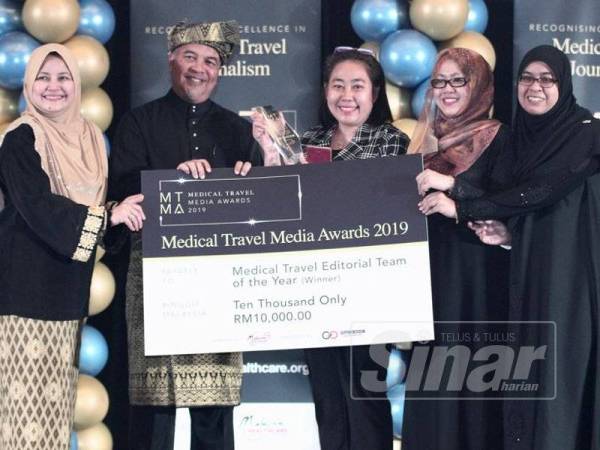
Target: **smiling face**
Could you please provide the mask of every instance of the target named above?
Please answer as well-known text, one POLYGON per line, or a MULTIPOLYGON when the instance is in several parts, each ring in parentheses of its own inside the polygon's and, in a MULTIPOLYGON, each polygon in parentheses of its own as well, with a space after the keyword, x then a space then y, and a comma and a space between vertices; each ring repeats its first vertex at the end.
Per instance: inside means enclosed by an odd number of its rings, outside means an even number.
POLYGON ((178 96, 189 103, 200 103, 205 101, 210 97, 218 82, 218 74, 221 64, 218 53, 211 47, 200 44, 186 44, 175 49, 169 56, 169 64, 170 68, 172 85, 173 89, 178 96))
POLYGON ((375 99, 373 91, 373 85, 363 64, 359 62, 351 60, 346 60, 337 64, 333 69, 330 77, 326 85, 326 101, 329 110, 341 127, 357 128, 367 121, 372 110, 375 99))
POLYGON ((45 60, 36 77, 32 85, 32 96, 31 100, 33 104, 40 113, 48 117, 54 117, 59 115, 67 109, 75 98, 75 84, 71 74, 62 58, 54 55, 49 55, 45 60))
MULTIPOLYGON (((470 93, 469 82, 465 86, 457 87, 453 87, 447 82, 444 88, 432 88, 434 102, 445 117, 450 118, 455 117, 465 111, 470 99, 470 93)), ((432 78, 447 80, 458 78, 465 78, 465 75, 455 61, 451 59, 446 59, 440 65, 438 71, 434 74, 432 78)))
MULTIPOLYGON (((550 87, 542 87, 538 81, 535 82, 528 86, 518 82, 518 101, 522 108, 528 113, 534 115, 540 115, 549 111, 557 103, 559 96, 559 90, 556 82, 550 87)), ((526 66, 521 75, 528 75, 535 78, 539 78, 542 76, 556 78, 549 66, 540 61, 535 61, 526 66)))

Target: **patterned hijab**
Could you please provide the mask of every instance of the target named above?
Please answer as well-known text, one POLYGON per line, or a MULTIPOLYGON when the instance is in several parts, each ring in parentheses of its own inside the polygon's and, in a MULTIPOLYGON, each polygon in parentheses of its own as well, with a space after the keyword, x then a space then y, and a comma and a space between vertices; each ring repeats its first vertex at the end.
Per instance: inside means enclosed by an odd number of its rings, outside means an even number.
POLYGON ((428 88, 425 104, 407 153, 424 153, 425 167, 446 174, 455 176, 469 169, 493 140, 501 126, 500 122, 488 118, 492 106, 494 93, 493 74, 489 65, 478 53, 465 48, 450 48, 440 52, 432 74, 438 73, 442 64, 450 59, 456 63, 468 81, 466 86, 468 98, 467 106, 457 116, 447 117, 435 104, 433 97, 433 88, 428 88))
POLYGON ((97 126, 80 115, 81 91, 81 82, 77 63, 72 54, 67 48, 59 44, 48 44, 39 47, 33 52, 27 65, 23 89, 27 106, 21 117, 10 124, 6 132, 14 129, 23 124, 27 124, 33 129, 35 140, 35 149, 41 157, 42 168, 49 177, 52 192, 70 199, 78 203, 90 206, 99 205, 105 202, 108 170, 105 145, 102 133, 97 126), (58 114, 49 116, 35 102, 33 95, 33 85, 49 54, 62 58, 70 73, 75 84, 74 96, 66 109, 58 114))

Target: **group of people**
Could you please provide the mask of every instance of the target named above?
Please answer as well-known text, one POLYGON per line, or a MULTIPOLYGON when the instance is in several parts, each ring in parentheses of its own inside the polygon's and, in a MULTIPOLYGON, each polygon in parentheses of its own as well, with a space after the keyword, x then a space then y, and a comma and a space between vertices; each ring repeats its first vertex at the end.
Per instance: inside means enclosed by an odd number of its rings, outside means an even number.
POLYGON ((449 229, 430 228, 434 317, 435 321, 506 321, 504 344, 509 344, 513 352, 533 350, 537 353, 529 366, 510 365, 505 376, 525 379, 532 389, 522 398, 511 391, 496 400, 468 401, 407 401, 403 435, 405 448, 484 449, 600 449, 597 427, 600 408, 598 372, 598 318, 600 246, 598 242, 600 175, 600 126, 588 110, 578 105, 573 93, 570 63, 564 52, 544 44, 529 51, 518 66, 517 106, 510 138, 505 136, 502 128, 477 111, 478 105, 452 112, 449 107, 478 92, 475 86, 489 77, 478 74, 475 63, 465 62, 463 49, 443 51, 438 60, 453 59, 456 65, 445 72, 438 61, 432 80, 432 95, 438 108, 433 121, 421 120, 414 144, 423 150, 426 170, 416 178, 420 192, 425 195, 418 207, 430 220, 458 227, 456 234, 465 232, 468 226, 485 245, 510 247, 508 265, 503 264, 496 248, 466 251, 467 237, 458 245, 449 229), (426 129, 431 128, 438 142, 432 153, 426 129), (465 122, 461 119, 473 113, 472 120, 465 122))
MULTIPOLYGON (((434 320, 442 322, 504 321, 518 343, 556 344, 548 364, 531 372, 531 382, 553 387, 552 399, 504 400, 460 401, 469 392, 458 390, 459 399, 407 400, 403 430, 403 449, 518 449, 539 450, 600 448, 597 426, 600 404, 597 310, 600 286, 600 190, 598 124, 574 99, 568 58, 551 46, 539 46, 527 53, 518 70, 516 115, 512 129, 489 117, 494 98, 493 73, 483 58, 469 49, 446 49, 439 54, 424 107, 412 140, 392 126, 382 68, 369 50, 340 47, 325 60, 320 123, 302 135, 302 144, 330 147, 334 161, 398 156, 407 153, 422 153, 425 170, 415 179, 422 199, 416 207, 428 216, 434 320), (533 321, 555 324, 545 328, 530 326, 533 321)), ((5 203, 0 218, 0 449, 68 450, 74 409, 78 348, 96 249, 103 239, 117 246, 121 236, 131 232, 131 255, 126 291, 131 415, 133 436, 128 449, 167 450, 174 447, 175 407, 190 407, 193 449, 234 449, 232 408, 240 401, 242 362, 240 353, 149 357, 143 355, 143 299, 140 231, 145 220, 139 183, 141 170, 177 168, 195 178, 209 177, 212 167, 232 167, 236 175, 246 175, 253 165, 283 163, 258 114, 250 123, 210 100, 220 72, 240 39, 235 21, 204 24, 177 24, 168 37, 171 90, 165 95, 124 115, 115 136, 109 165, 100 130, 80 115, 80 76, 70 50, 58 44, 43 45, 33 52, 25 76, 26 112, 8 128, 0 149, 0 185, 5 203)), ((377 370, 383 380, 387 371, 370 359, 368 347, 306 349, 322 450, 392 450, 392 418, 384 395, 370 392, 360 384, 361 370, 377 370)))

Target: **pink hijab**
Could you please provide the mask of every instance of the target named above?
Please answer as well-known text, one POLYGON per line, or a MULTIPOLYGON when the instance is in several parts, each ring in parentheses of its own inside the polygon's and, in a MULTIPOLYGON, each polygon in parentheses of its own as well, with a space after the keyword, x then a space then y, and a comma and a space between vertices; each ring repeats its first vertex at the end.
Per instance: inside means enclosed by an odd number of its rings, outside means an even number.
POLYGON ((5 133, 16 128, 22 124, 27 124, 33 129, 35 140, 35 150, 40 154, 42 166, 49 178, 52 192, 88 206, 104 205, 106 194, 108 166, 104 140, 101 130, 94 124, 80 115, 81 94, 81 82, 77 62, 68 48, 59 44, 46 44, 33 51, 26 69, 23 90, 28 105, 20 118, 10 124, 5 133), (75 95, 68 107, 58 115, 48 116, 36 105, 32 95, 33 85, 39 72, 50 54, 56 54, 64 61, 75 83, 75 95))

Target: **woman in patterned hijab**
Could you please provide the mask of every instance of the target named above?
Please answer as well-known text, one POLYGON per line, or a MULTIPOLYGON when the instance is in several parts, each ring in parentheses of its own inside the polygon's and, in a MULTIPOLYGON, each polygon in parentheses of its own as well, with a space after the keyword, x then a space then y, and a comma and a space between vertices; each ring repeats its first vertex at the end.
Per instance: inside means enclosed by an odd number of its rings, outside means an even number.
MULTIPOLYGON (((457 223, 453 217, 456 199, 477 197, 503 183, 504 176, 497 162, 511 158, 510 135, 508 128, 490 117, 494 94, 493 74, 489 65, 479 54, 464 48, 451 48, 440 52, 434 69, 425 105, 408 152, 423 154, 425 170, 417 176, 418 191, 425 197, 418 207, 428 216, 432 296, 435 325, 435 340, 428 344, 414 344, 420 353, 425 350, 433 354, 437 347, 446 347, 450 350, 467 347, 473 355, 484 345, 465 340, 451 341, 447 336, 469 336, 494 330, 467 322, 504 320, 508 294, 508 251, 482 244, 465 224, 457 223), (449 211, 450 218, 435 213, 434 204, 449 211)), ((493 393, 488 390, 476 392, 465 387, 456 391, 451 388, 453 380, 446 375, 437 389, 425 392, 407 391, 403 428, 403 449, 441 448, 455 450, 470 448, 501 449, 501 401, 460 401, 475 398, 482 400, 493 393)), ((471 368, 469 358, 456 357, 453 364, 471 368)), ((439 362, 433 356, 424 373, 432 373, 439 362)))

